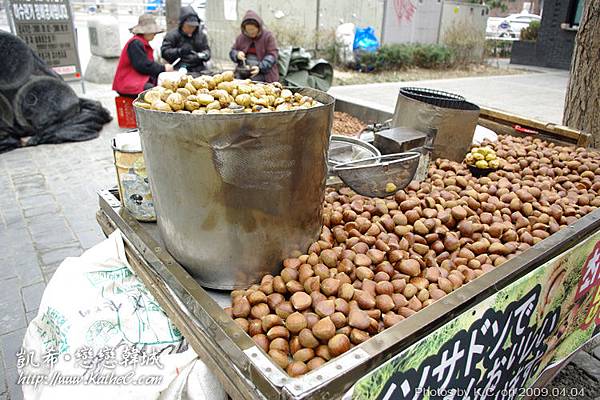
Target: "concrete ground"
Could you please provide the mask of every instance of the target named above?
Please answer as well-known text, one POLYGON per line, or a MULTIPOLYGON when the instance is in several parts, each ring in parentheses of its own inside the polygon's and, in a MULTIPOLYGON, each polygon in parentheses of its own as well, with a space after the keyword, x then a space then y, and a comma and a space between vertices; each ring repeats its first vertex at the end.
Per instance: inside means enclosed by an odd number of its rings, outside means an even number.
MULTIPOLYGON (((17 386, 16 355, 21 345, 27 325, 36 314, 45 287, 55 270, 65 257, 78 256, 85 250, 102 241, 104 237, 95 220, 97 208, 97 198, 95 191, 115 184, 115 172, 110 144, 110 140, 119 130, 115 120, 105 126, 99 138, 87 142, 29 147, 0 154, 0 249, 0 400, 13 400, 22 398, 21 388, 17 386)), ((100 100, 115 115, 113 94, 107 85, 98 86, 86 84, 86 97, 100 100)), ((82 87, 74 85, 79 94, 82 87)))
MULTIPOLYGON (((0 260, 0 400, 22 399, 22 393, 16 382, 17 376, 15 355, 21 345, 28 322, 35 316, 44 289, 58 265, 66 256, 76 256, 101 241, 103 236, 95 220, 97 205, 96 189, 114 185, 116 181, 110 144, 110 139, 120 131, 115 120, 106 125, 98 139, 80 143, 70 143, 23 148, 0 155, 0 260)), ((419 85, 463 93, 473 102, 501 108, 531 117, 553 114, 549 120, 557 120, 561 113, 553 102, 562 102, 566 77, 564 72, 552 71, 523 76, 479 79, 474 78, 414 83, 419 85), (536 100, 523 96, 508 96, 518 88, 527 91, 536 87, 536 100), (546 113, 538 106, 541 101, 548 105, 546 113), (507 102, 497 101, 496 98, 504 98, 507 102)), ((591 345, 587 352, 580 352, 576 358, 577 369, 570 368, 566 374, 560 374, 555 381, 561 387, 585 387, 593 400, 597 395, 594 388, 600 378, 600 350, 591 345)), ((360 98, 385 109, 393 110, 398 84, 381 84, 377 85, 332 88, 332 93, 343 98, 360 98)), ((108 85, 86 84, 86 97, 100 100, 114 114, 114 94, 108 85)), ((73 85, 77 91, 81 91, 80 85, 73 85)))
POLYGON ((560 124, 562 120, 564 101, 569 75, 568 71, 544 69, 536 69, 537 72, 517 75, 508 75, 493 77, 475 77, 411 82, 383 83, 332 87, 328 92, 337 98, 359 103, 390 112, 394 111, 399 88, 412 86, 435 89, 462 95, 469 101, 479 105, 491 108, 495 108, 542 121, 560 124))

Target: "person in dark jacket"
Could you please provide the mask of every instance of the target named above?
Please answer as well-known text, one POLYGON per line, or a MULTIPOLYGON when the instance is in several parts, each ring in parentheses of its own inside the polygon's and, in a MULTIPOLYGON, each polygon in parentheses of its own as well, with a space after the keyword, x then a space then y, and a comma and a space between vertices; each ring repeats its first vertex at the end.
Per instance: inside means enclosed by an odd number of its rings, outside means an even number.
POLYGON ((157 24, 153 16, 145 14, 139 17, 138 24, 129 30, 134 34, 127 42, 122 51, 113 82, 112 88, 121 95, 128 96, 135 96, 143 91, 155 86, 157 82, 158 75, 162 72, 169 71, 173 71, 173 67, 169 64, 163 65, 154 61, 153 54, 153 50, 149 43, 153 40, 156 34, 164 31, 157 24))
POLYGON ((185 66, 188 72, 194 75, 205 73, 207 69, 206 61, 210 60, 211 54, 204 26, 198 15, 191 6, 181 7, 181 9, 178 28, 172 30, 167 33, 163 41, 161 49, 162 56, 168 63, 173 63, 179 58, 181 59, 177 66, 180 68, 185 66))
POLYGON ((231 60, 240 64, 245 62, 248 66, 252 67, 251 74, 252 79, 260 81, 273 82, 279 81, 279 71, 277 63, 278 55, 278 50, 276 40, 272 33, 264 28, 262 20, 255 11, 250 10, 246 12, 241 24, 241 33, 237 38, 230 52, 230 56, 231 60))

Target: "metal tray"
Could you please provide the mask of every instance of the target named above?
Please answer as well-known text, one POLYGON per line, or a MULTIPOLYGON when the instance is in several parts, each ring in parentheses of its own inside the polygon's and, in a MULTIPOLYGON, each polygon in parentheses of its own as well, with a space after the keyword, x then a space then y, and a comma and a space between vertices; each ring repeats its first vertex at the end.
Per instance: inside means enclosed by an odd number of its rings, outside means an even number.
POLYGON ((134 272, 144 283, 201 358, 219 379, 230 396, 235 399, 329 399, 342 397, 356 381, 418 340, 435 330, 482 300, 575 245, 582 239, 600 228, 600 210, 591 213, 570 226, 549 237, 523 253, 472 282, 458 289, 409 318, 399 323, 302 377, 291 378, 268 358, 266 354, 254 344, 253 340, 223 311, 222 306, 229 304, 228 293, 203 289, 169 254, 162 245, 154 223, 139 223, 121 205, 114 191, 104 190, 98 192, 100 209, 97 218, 105 233, 120 228, 125 240, 127 253, 134 272))

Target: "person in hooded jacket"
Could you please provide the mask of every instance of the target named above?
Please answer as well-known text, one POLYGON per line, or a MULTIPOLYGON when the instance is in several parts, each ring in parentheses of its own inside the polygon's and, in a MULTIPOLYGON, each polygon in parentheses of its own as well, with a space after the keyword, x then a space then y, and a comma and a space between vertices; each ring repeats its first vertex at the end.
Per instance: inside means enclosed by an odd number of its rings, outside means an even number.
POLYGON ((153 40, 156 34, 165 31, 158 26, 153 16, 146 14, 139 17, 138 24, 130 29, 133 35, 123 48, 115 74, 112 88, 122 96, 133 97, 145 90, 150 88, 156 86, 158 75, 162 72, 174 71, 171 64, 163 65, 154 61, 153 54, 153 50, 149 43, 153 40))
POLYGON ((181 8, 178 28, 171 30, 165 36, 161 48, 162 57, 169 63, 173 63, 179 58, 181 59, 176 68, 186 67, 188 72, 195 75, 205 73, 208 69, 206 63, 211 57, 211 52, 209 47, 204 25, 198 15, 191 6, 186 6, 181 8))
POLYGON ((230 56, 231 60, 239 64, 245 64, 251 67, 251 78, 256 81, 275 82, 279 81, 279 71, 277 63, 278 55, 278 49, 275 37, 270 31, 264 28, 262 18, 255 12, 250 10, 246 12, 241 24, 241 33, 237 38, 230 52, 230 56))

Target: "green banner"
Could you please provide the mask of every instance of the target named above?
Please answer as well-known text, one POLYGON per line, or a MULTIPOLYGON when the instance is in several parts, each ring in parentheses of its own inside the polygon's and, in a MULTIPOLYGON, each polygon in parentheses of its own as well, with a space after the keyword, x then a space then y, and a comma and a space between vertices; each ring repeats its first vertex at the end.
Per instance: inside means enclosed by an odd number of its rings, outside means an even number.
MULTIPOLYGON (((531 272, 478 304, 399 354, 357 382, 344 399, 365 399, 510 399, 529 395, 527 389, 533 387, 542 373, 560 364, 574 352, 600 332, 600 246, 600 231, 581 243, 531 272)), ((564 395, 581 396, 576 387, 573 392, 564 395)))

